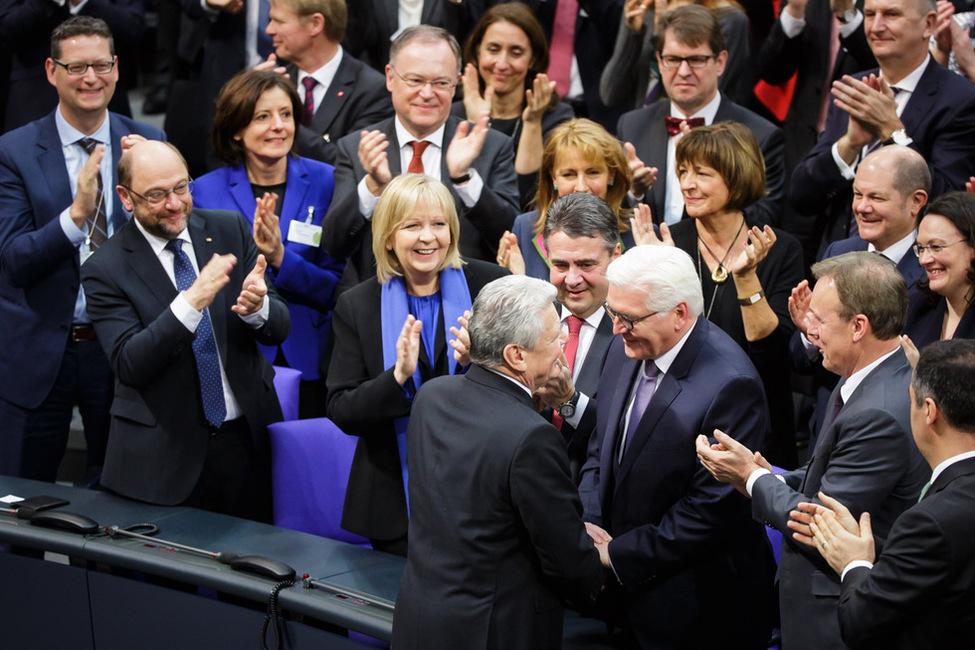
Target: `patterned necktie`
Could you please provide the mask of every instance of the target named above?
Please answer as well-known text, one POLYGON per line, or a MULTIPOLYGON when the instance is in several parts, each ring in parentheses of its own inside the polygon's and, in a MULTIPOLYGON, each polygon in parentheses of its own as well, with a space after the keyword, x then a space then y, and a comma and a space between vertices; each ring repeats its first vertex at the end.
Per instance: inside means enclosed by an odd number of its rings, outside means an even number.
POLYGON ((705 125, 705 119, 700 117, 687 119, 678 118, 670 116, 665 116, 665 123, 669 136, 674 136, 681 133, 681 124, 686 122, 691 129, 705 125))
POLYGON ((620 450, 618 462, 622 463, 623 456, 628 450, 638 426, 655 391, 660 374, 660 370, 653 361, 645 361, 643 370, 640 374, 632 402, 629 419, 626 428, 625 440, 620 450))
POLYGON ((424 168, 422 158, 423 153, 430 143, 429 141, 412 141, 410 144, 413 150, 413 156, 408 166, 407 173, 424 173, 424 168))
POLYGON ((301 126, 310 126, 314 115, 314 104, 313 89, 318 83, 312 76, 307 76, 301 81, 305 88, 304 105, 304 111, 301 122, 301 126))
MULTIPOLYGON (((89 236, 89 246, 92 251, 98 248, 107 241, 107 219, 105 209, 103 180, 100 170, 97 176, 97 192, 95 212, 86 219, 89 236)), ((99 142, 91 138, 86 137, 76 141, 90 156, 99 142)))
MULTIPOLYGON (((220 372, 218 352, 211 323, 207 309, 203 309, 203 319, 198 324, 192 346, 196 362, 205 417, 212 426, 219 427, 223 422, 226 415, 226 406, 220 372)), ((166 249, 174 254, 174 274, 178 290, 185 291, 193 284, 197 277, 187 254, 181 250, 183 239, 172 239, 166 245, 166 249)))

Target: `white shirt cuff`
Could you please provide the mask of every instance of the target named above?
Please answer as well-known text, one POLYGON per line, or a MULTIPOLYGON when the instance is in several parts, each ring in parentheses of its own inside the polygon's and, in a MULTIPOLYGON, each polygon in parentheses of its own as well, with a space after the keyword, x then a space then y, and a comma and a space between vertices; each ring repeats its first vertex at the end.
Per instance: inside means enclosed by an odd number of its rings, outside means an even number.
POLYGON ((357 192, 359 200, 359 209, 361 213, 367 220, 371 220, 371 217, 378 203, 379 197, 374 196, 366 184, 366 177, 362 177, 357 187, 357 192))
POLYGON ((773 474, 770 471, 764 468, 758 468, 751 473, 748 478, 745 485, 746 491, 749 497, 751 497, 754 484, 761 476, 773 474))
POLYGON ((819 353, 819 348, 810 342, 806 336, 806 335, 800 332, 800 339, 807 355, 809 359, 814 359, 819 353))
POLYGON ((838 32, 841 38, 847 38, 863 23, 863 15, 858 9, 855 18, 846 24, 840 23, 839 25, 838 32))
POLYGON ((589 401, 589 398, 584 394, 580 392, 578 400, 576 402, 576 406, 574 414, 569 418, 564 419, 565 422, 574 428, 577 428, 586 409, 589 401))
POLYGON ((83 243, 87 235, 85 231, 78 227, 70 217, 70 206, 59 214, 59 223, 65 235, 72 244, 77 245, 83 243))
POLYGON ((203 312, 196 310, 190 306, 183 293, 182 290, 171 303, 170 308, 179 322, 189 331, 194 333, 203 317, 203 312))
POLYGON ((872 570, 873 563, 865 560, 854 560, 849 563, 843 570, 840 577, 842 582, 848 572, 855 568, 860 567, 865 567, 872 570))
POLYGON ((855 168, 847 164, 841 157, 838 152, 838 143, 834 143, 831 148, 832 156, 842 176, 849 181, 853 181, 855 177, 855 168))
POLYGON ((258 329, 266 323, 269 317, 269 297, 265 294, 261 308, 258 312, 247 316, 241 315, 240 318, 249 326, 254 329, 258 329))
POLYGON ((483 188, 483 182, 476 169, 471 168, 470 171, 471 176, 470 180, 462 185, 452 184, 454 188, 460 197, 465 207, 470 208, 474 206, 480 198, 483 188))
POLYGON ((780 14, 780 21, 783 31, 787 38, 791 39, 801 34, 807 22, 803 19, 798 19, 792 16, 787 10, 783 9, 780 14))

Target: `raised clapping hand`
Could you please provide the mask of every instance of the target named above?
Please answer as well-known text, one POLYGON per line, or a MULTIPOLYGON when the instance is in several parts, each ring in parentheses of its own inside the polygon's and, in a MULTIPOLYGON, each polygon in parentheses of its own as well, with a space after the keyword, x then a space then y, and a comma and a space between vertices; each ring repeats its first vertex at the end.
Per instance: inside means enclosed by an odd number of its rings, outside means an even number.
POLYGON ((630 225, 634 240, 637 245, 661 245, 674 246, 674 244, 669 227, 666 223, 661 223, 659 227, 659 237, 655 231, 652 216, 652 212, 649 206, 641 203, 634 208, 634 212, 630 225))
POLYGON ((777 240, 775 234, 770 226, 766 225, 764 229, 754 226, 749 229, 747 242, 741 254, 731 261, 730 269, 735 276, 742 277, 754 272, 758 264, 765 259, 777 240))
POLYGON ((864 560, 872 563, 875 559, 875 549, 869 512, 863 512, 858 523, 856 519, 843 504, 820 491, 818 496, 822 503, 799 502, 797 511, 790 512, 791 519, 787 525, 793 530, 792 536, 797 542, 816 548, 837 574, 841 574, 847 565, 854 560, 864 560))
POLYGON ((645 16, 650 6, 646 0, 626 0, 623 10, 626 25, 628 29, 635 33, 640 33, 643 29, 645 16))
POLYGON ((184 293, 184 297, 193 309, 201 311, 212 303, 216 295, 230 281, 229 274, 237 263, 236 257, 232 254, 219 255, 215 253, 206 265, 201 270, 197 278, 193 283, 184 293))
POLYGON ((206 0, 206 4, 212 8, 226 13, 235 14, 239 12, 243 7, 243 0, 206 0))
POLYGON ((406 382, 414 374, 418 361, 422 322, 417 320, 413 315, 408 315, 397 341, 397 358, 393 373, 395 381, 402 387, 406 382))
POLYGON ((900 337, 900 344, 912 368, 915 368, 919 358, 919 350, 907 334, 902 334, 900 337))
POLYGON ((636 156, 635 147, 628 142, 623 144, 627 157, 628 164, 633 178, 631 186, 631 192, 636 197, 643 197, 656 181, 658 176, 658 168, 654 167, 648 167, 636 156))
POLYGON ((275 193, 269 193, 265 192, 263 196, 256 199, 256 204, 252 231, 254 240, 258 248, 266 257, 272 268, 279 269, 283 261, 284 251, 280 228, 279 219, 275 213, 276 203, 279 196, 275 193))
POLYGON ((519 246, 517 236, 509 231, 505 231, 500 240, 497 261, 498 265, 509 270, 513 275, 524 275, 526 272, 525 262, 519 246))
POLYGON ((457 319, 459 327, 450 327, 449 330, 455 338, 450 340, 449 343, 454 351, 454 358, 458 365, 462 367, 467 366, 470 362, 469 350, 470 346, 469 323, 471 312, 467 309, 462 316, 457 319))
POLYGON ((268 291, 265 276, 267 262, 264 254, 259 254, 254 267, 244 280, 242 284, 242 288, 235 305, 230 308, 240 316, 250 316, 260 311, 268 291))
POLYGON ((480 79, 478 71, 472 63, 468 63, 464 69, 462 80, 464 95, 463 100, 467 121, 476 122, 484 112, 491 113, 495 91, 494 87, 486 84, 483 96, 480 90, 480 79))
POLYGON ((532 88, 525 90, 525 99, 526 105, 522 115, 523 122, 534 122, 540 124, 557 86, 556 81, 550 81, 545 73, 538 73, 533 81, 532 88))
POLYGON ((459 123, 445 154, 445 161, 450 178, 462 177, 468 172, 472 164, 480 153, 487 135, 490 116, 489 112, 482 112, 472 128, 469 122, 463 121, 459 123))
POLYGON ((712 445, 705 435, 699 435, 695 442, 698 457, 701 463, 712 475, 718 481, 731 484, 735 489, 747 496, 745 486, 750 475, 757 469, 762 468, 772 471, 772 467, 764 457, 758 452, 753 452, 720 430, 715 429, 713 434, 717 442, 712 445))
POLYGON ((810 316, 810 304, 812 292, 808 284, 808 280, 803 280, 793 289, 788 301, 788 306, 791 319, 798 329, 803 335, 807 335, 808 325, 808 320, 810 316))
POLYGON ((288 71, 286 67, 278 64, 275 53, 273 52, 269 54, 267 59, 253 66, 253 70, 260 71, 265 71, 267 70, 274 71, 285 79, 289 79, 288 71))
POLYGON ((359 160, 366 174, 366 183, 369 190, 375 196, 379 197, 385 187, 392 179, 388 161, 388 153, 389 141, 384 133, 377 130, 361 132, 358 153, 359 160))
POLYGON ((73 222, 80 228, 84 228, 87 218, 94 214, 96 210, 98 195, 98 179, 100 172, 100 167, 105 151, 105 146, 100 144, 95 147, 78 174, 76 195, 69 209, 69 215, 73 222))
POLYGON ((876 138, 885 140, 896 130, 905 128, 897 115, 894 95, 885 81, 873 73, 860 80, 848 75, 833 83, 831 92, 836 106, 851 116, 847 134, 851 144, 858 149, 868 144, 876 138))

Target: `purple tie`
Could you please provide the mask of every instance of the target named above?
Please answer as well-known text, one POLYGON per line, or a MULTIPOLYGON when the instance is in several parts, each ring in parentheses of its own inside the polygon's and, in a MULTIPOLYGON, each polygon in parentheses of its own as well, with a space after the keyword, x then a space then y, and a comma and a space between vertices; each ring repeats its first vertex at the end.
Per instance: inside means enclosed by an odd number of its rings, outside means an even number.
POLYGON ((314 116, 314 103, 313 90, 318 82, 310 76, 306 76, 302 81, 305 89, 304 106, 304 113, 301 120, 301 125, 309 127, 314 116))
POLYGON ((628 449, 644 413, 654 393, 660 373, 659 369, 653 361, 645 361, 634 392, 629 420, 626 429, 625 439, 619 457, 620 462, 628 449))

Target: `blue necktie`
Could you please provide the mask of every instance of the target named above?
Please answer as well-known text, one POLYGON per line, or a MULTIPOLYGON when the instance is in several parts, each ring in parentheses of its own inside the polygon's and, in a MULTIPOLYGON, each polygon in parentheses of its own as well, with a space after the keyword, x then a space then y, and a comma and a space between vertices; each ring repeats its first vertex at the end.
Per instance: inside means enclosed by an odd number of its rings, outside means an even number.
MULTIPOLYGON (((226 415, 226 409, 220 372, 218 352, 208 310, 204 309, 202 319, 198 325, 192 345, 200 383, 203 406, 206 419, 211 425, 217 427, 221 426, 226 415)), ((186 291, 198 277, 186 253, 181 250, 182 239, 172 239, 165 245, 174 255, 174 273, 178 290, 186 291)))

